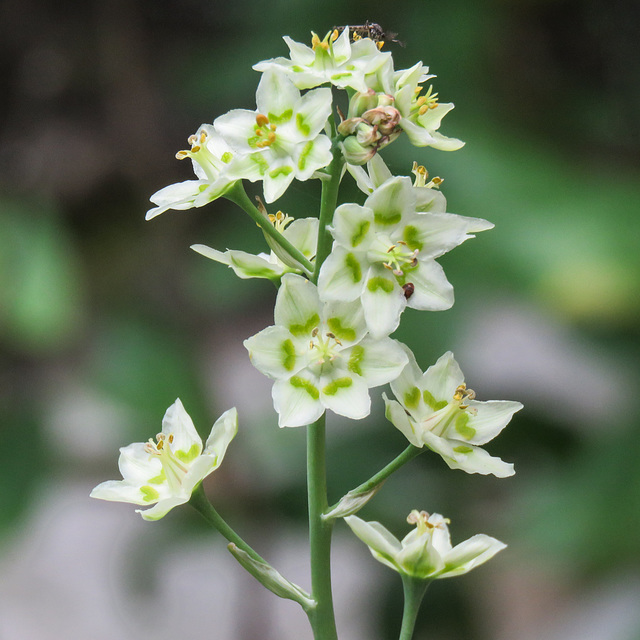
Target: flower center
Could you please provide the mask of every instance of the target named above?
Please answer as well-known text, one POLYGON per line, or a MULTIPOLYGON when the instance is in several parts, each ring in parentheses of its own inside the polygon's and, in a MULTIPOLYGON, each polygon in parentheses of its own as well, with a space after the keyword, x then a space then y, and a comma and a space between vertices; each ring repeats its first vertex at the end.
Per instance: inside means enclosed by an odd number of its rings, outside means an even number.
POLYGON ((430 85, 425 95, 420 95, 423 89, 423 86, 418 85, 415 90, 416 94, 412 102, 411 109, 411 113, 413 114, 417 111, 418 115, 423 115, 430 109, 434 109, 438 104, 438 93, 433 93, 433 86, 430 85))
POLYGON ((263 148, 271 146, 276 140, 276 125, 270 123, 269 119, 266 115, 258 113, 256 116, 256 125, 254 129, 255 137, 252 137, 249 141, 250 144, 258 148, 263 148))
POLYGON ((443 181, 443 179, 439 177, 435 177, 428 182, 427 181, 429 176, 428 172, 424 166, 418 165, 416 161, 413 161, 412 172, 416 177, 414 181, 414 187, 435 188, 439 188, 443 181))
POLYGON ((268 214, 268 218, 278 232, 282 233, 284 231, 288 224, 292 222, 294 218, 283 212, 279 210, 276 214, 268 214))
POLYGON ((383 262, 383 266, 393 272, 393 274, 400 277, 405 275, 405 269, 411 269, 416 267, 418 263, 417 257, 419 253, 418 249, 411 251, 405 241, 400 241, 390 245, 386 252, 386 261, 383 262))
POLYGON ((433 529, 440 528, 445 528, 450 522, 449 518, 444 518, 434 523, 429 522, 430 514, 425 511, 412 510, 407 519, 407 523, 417 525, 418 533, 421 535, 428 532, 432 532, 433 529))
POLYGON ((171 446, 174 441, 174 434, 165 435, 163 432, 156 435, 156 443, 151 438, 144 446, 145 452, 153 456, 157 456, 161 463, 169 486, 173 491, 181 487, 182 481, 188 470, 188 468, 174 453, 171 446))
POLYGON ((342 342, 331 332, 326 332, 323 337, 318 326, 312 330, 312 339, 309 344, 310 351, 314 352, 314 356, 318 357, 318 364, 323 364, 328 361, 331 362, 335 359, 338 351, 337 347, 342 346, 342 342))
POLYGON ((476 394, 472 389, 468 389, 464 382, 456 388, 451 401, 444 400, 439 402, 433 398, 429 404, 435 412, 425 420, 425 424, 436 436, 446 437, 449 430, 453 428, 458 435, 452 436, 458 439, 462 438, 468 440, 475 435, 475 430, 468 424, 470 415, 477 416, 477 409, 468 405, 468 401, 475 399, 476 394))
POLYGON ((181 150, 176 153, 176 158, 180 160, 187 158, 191 158, 203 169, 209 180, 214 181, 220 172, 220 161, 226 165, 232 160, 232 154, 228 152, 223 153, 221 158, 217 158, 209 149, 207 143, 208 135, 204 128, 188 138, 188 142, 192 147, 188 150, 181 150))

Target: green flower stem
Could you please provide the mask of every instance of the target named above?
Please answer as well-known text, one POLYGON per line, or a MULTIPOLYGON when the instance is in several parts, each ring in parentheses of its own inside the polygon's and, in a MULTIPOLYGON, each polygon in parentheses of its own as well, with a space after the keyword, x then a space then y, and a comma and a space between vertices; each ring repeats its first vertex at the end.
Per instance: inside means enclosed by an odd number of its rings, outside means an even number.
MULTIPOLYGON (((377 473, 369 479, 352 490, 347 494, 353 497, 362 494, 366 494, 377 486, 384 482, 390 475, 402 466, 425 451, 425 448, 418 448, 410 444, 404 451, 377 473)), ((340 501, 328 509, 328 512, 337 507, 340 501)))
POLYGON ((238 548, 243 550, 253 559, 263 563, 267 562, 245 542, 224 520, 209 501, 201 483, 193 492, 189 503, 203 516, 205 520, 215 528, 230 542, 234 543, 238 548))
POLYGON ((229 191, 224 196, 242 209, 261 227, 263 231, 274 239, 291 257, 297 261, 308 274, 314 273, 314 265, 288 240, 279 232, 269 220, 253 203, 246 193, 242 184, 239 180, 234 187, 229 191))
POLYGON ((325 415, 307 427, 307 472, 311 569, 312 597, 317 603, 316 608, 308 613, 315 640, 338 640, 334 616, 331 583, 330 553, 331 549, 332 521, 325 521, 322 516, 327 506, 325 447, 325 415))
POLYGON ((333 240, 326 227, 331 224, 336 207, 339 189, 344 161, 341 149, 334 142, 332 161, 328 167, 329 178, 322 183, 321 203, 319 220, 318 239, 315 262, 315 270, 312 277, 312 282, 317 284, 320 268, 331 250, 333 240))
POLYGON ((404 605, 402 623, 399 640, 411 640, 415 626, 417 615, 423 598, 430 581, 426 580, 420 580, 406 575, 402 575, 403 588, 404 592, 404 605))

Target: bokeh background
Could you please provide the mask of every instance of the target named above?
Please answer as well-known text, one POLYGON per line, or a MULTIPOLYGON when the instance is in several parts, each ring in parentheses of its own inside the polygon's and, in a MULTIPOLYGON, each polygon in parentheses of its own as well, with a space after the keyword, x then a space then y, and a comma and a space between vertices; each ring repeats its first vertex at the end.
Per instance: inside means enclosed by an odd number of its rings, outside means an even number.
MULTIPOLYGON (((220 412, 236 404, 242 425, 222 468, 207 481, 207 492, 229 522, 288 576, 307 587, 303 429, 278 430, 270 405, 270 383, 251 368, 241 341, 270 323, 275 291, 267 281, 239 281, 232 272, 190 251, 191 243, 264 251, 264 242, 253 222, 225 201, 144 222, 149 194, 168 184, 191 178, 190 166, 173 158, 197 127, 234 107, 253 108, 258 75, 250 64, 286 52, 282 34, 304 42, 336 25, 378 21, 407 45, 393 47, 397 69, 421 59, 431 67, 442 100, 457 103, 441 130, 468 143, 455 154, 414 148, 401 138, 384 155, 394 172, 407 175, 414 159, 442 178, 451 212, 491 219, 497 227, 441 259, 458 298, 452 310, 435 314, 406 312, 397 337, 411 345, 424 368, 451 348, 480 399, 518 399, 527 407, 489 449, 517 466, 515 478, 499 480, 452 471, 428 452, 396 474, 361 514, 404 535, 406 513, 416 507, 450 516, 454 542, 483 531, 509 543, 508 550, 464 579, 437 581, 427 595, 415 636, 417 640, 638 640, 640 636, 640 431, 638 423, 640 268, 640 9, 633 0, 483 0, 366 2, 310 1, 105 0, 66 4, 49 0, 5 0, 0 6, 0 636, 2 640, 230 638, 237 640, 303 640, 311 637, 296 605, 275 599, 234 564, 221 539, 188 508, 177 509, 159 523, 143 523, 130 506, 88 500, 89 489, 102 480, 117 477, 117 448, 157 433, 165 409, 179 395, 204 436, 220 412)), ((339 523, 335 540, 335 596, 342 639, 382 640, 397 637, 402 598, 398 576, 372 560, 364 546, 339 523)), ((333 499, 370 476, 406 446, 402 435, 383 419, 379 398, 371 418, 358 424, 329 419, 330 492, 333 499)), ((316 215, 319 184, 295 184, 277 205, 294 216, 316 215)), ((347 185, 344 197, 361 197, 347 185)))

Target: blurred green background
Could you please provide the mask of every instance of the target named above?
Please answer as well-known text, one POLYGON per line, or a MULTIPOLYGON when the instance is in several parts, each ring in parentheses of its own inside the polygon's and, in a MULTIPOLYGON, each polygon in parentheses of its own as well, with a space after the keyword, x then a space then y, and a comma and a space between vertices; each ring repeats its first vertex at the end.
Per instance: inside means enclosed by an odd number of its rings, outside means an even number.
MULTIPOLYGON (((441 131, 468 143, 455 154, 411 147, 403 137, 383 154, 395 174, 408 174, 414 159, 442 178, 450 212, 490 219, 497 227, 441 259, 458 298, 452 310, 435 314, 406 312, 396 337, 411 345, 424 369, 451 348, 480 399, 521 400, 526 406, 489 450, 516 464, 517 476, 500 480, 451 471, 429 452, 395 475, 361 514, 403 536, 407 512, 416 507, 450 516, 454 543, 480 531, 506 541, 510 548, 489 564, 461 580, 437 582, 430 588, 416 632, 416 640, 640 640, 640 434, 637 403, 640 293, 640 5, 633 0, 521 0, 355 2, 208 2, 204 0, 119 0, 80 3, 0 2, 0 481, 0 637, 5 640, 217 638, 302 640, 311 636, 294 604, 276 602, 227 558, 224 546, 187 508, 173 512, 159 524, 142 523, 131 506, 88 501, 89 489, 104 479, 117 477, 117 447, 155 435, 165 409, 179 396, 204 436, 219 413, 236 404, 241 418, 240 433, 207 488, 218 509, 259 551, 306 587, 304 430, 278 430, 270 405, 270 384, 251 368, 241 341, 270 323, 275 290, 267 281, 239 281, 232 272, 190 251, 192 243, 264 251, 262 236, 250 220, 226 201, 144 222, 149 195, 165 185, 191 178, 191 168, 173 157, 199 125, 235 107, 253 108, 258 77, 252 63, 287 53, 282 34, 307 43, 312 29, 322 35, 333 26, 377 21, 407 45, 392 47, 398 69, 422 60, 439 77, 433 82, 443 102, 456 102, 441 131)), ((343 640, 396 638, 402 601, 399 581, 340 525, 336 533, 336 601, 343 640)), ((405 440, 382 416, 378 392, 373 417, 359 424, 329 419, 330 499, 365 480, 405 447, 405 440)), ((277 205, 297 218, 317 214, 319 183, 295 183, 277 205)), ((362 198, 345 178, 344 197, 362 198)))

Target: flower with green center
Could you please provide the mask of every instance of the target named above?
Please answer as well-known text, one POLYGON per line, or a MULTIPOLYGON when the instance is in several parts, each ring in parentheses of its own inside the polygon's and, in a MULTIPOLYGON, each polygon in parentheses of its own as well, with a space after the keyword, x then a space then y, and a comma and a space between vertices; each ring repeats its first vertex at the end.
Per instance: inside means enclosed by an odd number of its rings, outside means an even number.
POLYGON ((374 558, 403 575, 419 580, 429 581, 435 579, 454 577, 466 573, 485 562, 507 546, 503 543, 485 534, 478 534, 453 547, 451 543, 448 527, 449 520, 436 513, 430 515, 424 511, 412 510, 407 519, 407 523, 417 526, 400 541, 378 522, 367 522, 354 515, 343 518, 357 537, 367 544, 374 558))
POLYGON ((286 74, 298 89, 307 89, 329 83, 342 89, 349 88, 364 92, 367 90, 366 77, 377 72, 391 57, 390 53, 380 51, 379 47, 369 38, 363 38, 351 43, 349 33, 349 28, 345 27, 339 35, 336 29, 328 33, 322 40, 312 31, 312 47, 296 42, 287 36, 283 37, 290 51, 290 59, 280 57, 256 63, 253 68, 261 73, 274 68, 286 74))
POLYGON ((220 466, 227 448, 237 431, 237 410, 233 408, 225 412, 215 423, 203 449, 203 443, 181 402, 178 398, 167 410, 163 419, 161 432, 156 437, 155 443, 152 439, 145 443, 134 443, 120 449, 119 468, 124 480, 103 482, 92 490, 91 497, 105 500, 126 502, 146 506, 155 505, 145 510, 137 510, 145 520, 159 520, 174 507, 189 501, 194 488, 207 476, 220 466))
MULTIPOLYGON (((202 255, 220 263, 228 265, 241 279, 258 278, 266 278, 278 283, 281 277, 287 272, 302 273, 302 270, 295 260, 286 256, 283 250, 279 250, 280 256, 274 251, 279 247, 272 248, 270 254, 260 253, 256 255, 238 250, 229 250, 222 252, 205 245, 197 244, 190 247, 202 255)), ((270 213, 269 218, 277 229, 288 240, 307 258, 312 262, 315 255, 319 222, 317 218, 308 218, 295 220, 279 211, 276 215, 270 213)))
POLYGON ((332 252, 322 266, 319 276, 318 285, 321 299, 327 301, 350 301, 361 299, 368 328, 373 336, 388 335, 398 327, 401 313, 406 306, 416 309, 436 311, 450 308, 453 303, 453 289, 440 266, 435 259, 473 236, 469 233, 490 229, 493 225, 485 220, 436 211, 426 212, 420 211, 427 201, 416 196, 420 188, 413 187, 408 177, 392 177, 372 192, 362 206, 350 203, 342 205, 336 210, 331 229, 334 240, 332 252))
POLYGON ((332 159, 330 139, 321 133, 331 112, 332 97, 330 88, 319 88, 302 95, 287 76, 276 70, 267 70, 263 75, 258 87, 256 97, 257 111, 239 109, 233 110, 215 120, 214 127, 234 151, 241 155, 230 175, 252 181, 263 180, 265 200, 269 203, 278 199, 286 190, 294 178, 303 181, 312 178, 316 171, 328 165, 332 159))
POLYGON ((399 375, 408 360, 400 344, 389 338, 375 339, 368 335, 360 303, 321 303, 315 285, 297 274, 285 274, 275 302, 275 325, 261 331, 244 342, 254 366, 264 374, 275 379, 272 394, 281 427, 295 427, 314 423, 327 409, 352 419, 362 419, 370 413, 370 398, 368 389, 387 383, 399 375))
POLYGON ((168 186, 153 194, 149 200, 157 206, 149 210, 145 216, 148 221, 169 209, 184 210, 202 206, 224 195, 237 181, 237 177, 231 178, 226 174, 235 156, 231 149, 223 139, 214 130, 212 125, 203 124, 196 133, 188 138, 191 149, 179 151, 175 156, 179 159, 191 158, 194 171, 198 179, 186 181, 168 186))
POLYGON ((469 473, 492 474, 498 477, 508 477, 515 473, 512 465, 488 454, 482 447, 500 433, 510 421, 514 413, 522 408, 522 403, 509 401, 477 401, 473 390, 467 388, 461 371, 451 352, 447 352, 423 374, 410 350, 403 346, 408 357, 408 364, 400 376, 391 383, 391 388, 397 400, 391 400, 384 396, 386 407, 386 416, 407 438, 411 444, 417 447, 425 446, 439 454, 450 468, 463 470, 469 473))

